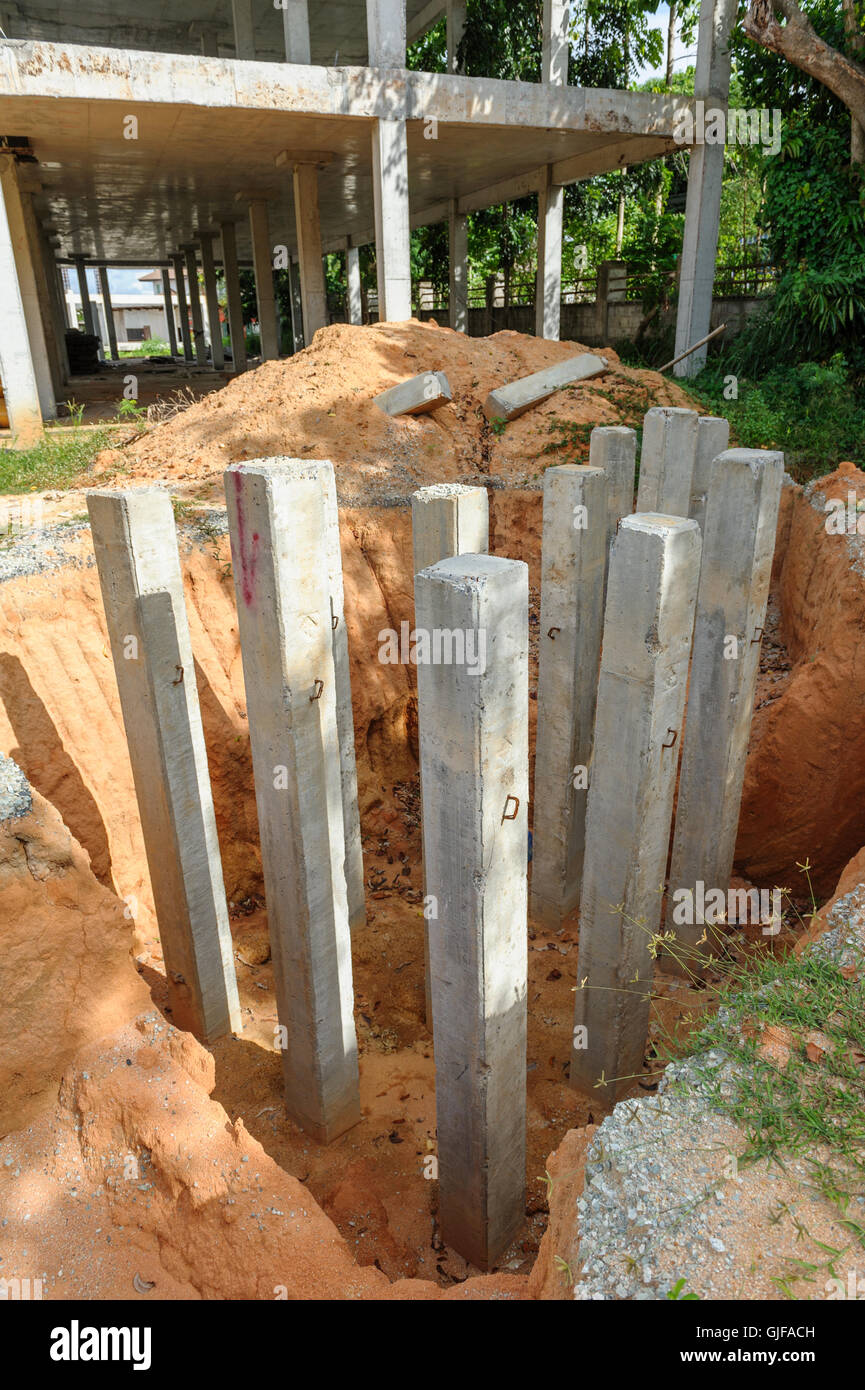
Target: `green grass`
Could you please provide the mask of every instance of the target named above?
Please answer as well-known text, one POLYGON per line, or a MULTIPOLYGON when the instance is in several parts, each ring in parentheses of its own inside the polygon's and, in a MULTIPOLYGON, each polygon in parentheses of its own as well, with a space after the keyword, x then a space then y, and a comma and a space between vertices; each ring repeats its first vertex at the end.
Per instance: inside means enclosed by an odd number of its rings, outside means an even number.
MULTIPOLYGON (((857 1199, 865 1196, 865 951, 852 969, 844 969, 813 950, 779 959, 767 954, 731 964, 717 998, 718 1009, 677 1049, 680 1056, 686 1048, 712 1106, 734 1121, 746 1136, 745 1149, 736 1157, 740 1168, 764 1159, 785 1168, 792 1156, 803 1162, 814 1189, 836 1208, 839 1224, 855 1244, 865 1248, 865 1212, 857 1199), (786 1064, 760 1054, 768 1027, 783 1031, 772 1036, 790 1047, 786 1064), (713 1049, 721 1050, 735 1065, 734 1069, 700 1065, 700 1056, 713 1049), (820 1047, 815 1046, 813 1034, 821 1035, 820 1047)), ((835 1276, 834 1259, 844 1252, 820 1248, 830 1257, 813 1266, 835 1276)), ((791 1214, 778 1210, 771 1219, 786 1220, 791 1214)), ((791 1280, 805 1276, 791 1271, 791 1280)))
POLYGON ((841 357, 833 358, 827 363, 807 362, 794 365, 778 365, 759 380, 737 377, 738 399, 724 399, 725 380, 733 370, 728 366, 712 364, 690 382, 682 383, 704 409, 730 419, 731 441, 745 448, 774 448, 784 451, 787 469, 796 480, 803 483, 833 471, 844 459, 865 467, 865 398, 841 357))
POLYGON ((135 348, 125 348, 119 351, 119 358, 126 359, 145 358, 151 356, 169 356, 171 351, 169 343, 157 339, 147 339, 135 348))
POLYGON ((101 451, 114 445, 117 439, 116 427, 106 426, 101 428, 55 431, 47 430, 39 443, 27 450, 0 449, 0 494, 18 494, 49 489, 63 489, 87 475, 101 451))

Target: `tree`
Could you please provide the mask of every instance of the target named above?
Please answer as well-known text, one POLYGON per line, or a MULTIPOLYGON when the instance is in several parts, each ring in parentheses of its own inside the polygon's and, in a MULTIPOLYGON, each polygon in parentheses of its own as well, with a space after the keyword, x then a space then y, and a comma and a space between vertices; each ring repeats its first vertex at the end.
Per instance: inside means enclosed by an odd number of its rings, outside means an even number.
POLYGON ((851 157, 858 164, 865 162, 865 65, 850 54, 864 55, 865 39, 862 30, 862 0, 842 0, 847 51, 832 46, 820 37, 807 14, 801 10, 796 0, 752 0, 743 21, 743 31, 748 38, 765 49, 779 54, 792 64, 827 87, 847 108, 852 120, 851 157))

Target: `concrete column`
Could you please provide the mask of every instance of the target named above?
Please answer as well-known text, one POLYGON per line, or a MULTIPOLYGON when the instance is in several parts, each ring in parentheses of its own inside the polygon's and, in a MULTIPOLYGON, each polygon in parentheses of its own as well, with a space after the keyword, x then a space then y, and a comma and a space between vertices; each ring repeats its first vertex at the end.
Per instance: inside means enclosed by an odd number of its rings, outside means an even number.
MULTIPOLYGON (((688 184, 680 272, 675 347, 676 356, 709 333, 713 283, 718 244, 721 195, 725 148, 723 139, 718 143, 697 143, 690 150, 688 184)), ((695 98, 704 101, 705 107, 726 112, 728 99, 731 63, 729 41, 737 10, 737 0, 701 0, 695 78, 695 98)), ((695 376, 705 365, 707 350, 705 345, 672 368, 677 377, 695 376)))
POLYGON ((165 962, 172 999, 172 1020, 178 1028, 189 1028, 206 1041, 242 1029, 216 827, 170 494, 154 487, 124 492, 92 491, 87 498, 94 547, 165 962))
POLYGON ((110 289, 108 268, 102 265, 99 269, 99 279, 110 354, 113 361, 119 360, 116 330, 114 320, 110 289))
POLYGON ((322 471, 332 466, 285 459, 232 465, 225 476, 229 524, 278 1015, 287 1040, 282 1052, 287 1109, 291 1117, 319 1142, 329 1143, 360 1119, 357 1046, 354 1026, 350 939, 345 875, 340 753, 328 572, 330 540, 322 471))
POLYGON ((195 245, 188 245, 184 249, 192 324, 192 345, 197 365, 206 366, 207 358, 203 319, 198 277, 196 250, 195 245))
POLYGON ((366 0, 369 67, 406 68, 406 0, 366 0))
POLYGON ((75 261, 82 312, 83 322, 83 332, 92 335, 96 335, 96 325, 89 293, 86 264, 84 256, 75 256, 75 261))
POLYGON ((436 484, 413 492, 411 501, 412 513, 413 565, 415 575, 443 559, 459 555, 487 553, 489 537, 489 503, 486 488, 457 484, 436 484))
POLYGON ((362 286, 359 256, 359 248, 347 244, 346 251, 346 267, 348 322, 354 325, 362 325, 363 321, 362 304, 362 286))
POLYGON ((462 71, 458 57, 458 49, 464 35, 466 24, 466 5, 465 0, 447 0, 446 13, 446 36, 447 68, 450 73, 456 74, 462 71))
POLYGON ((222 244, 223 266, 226 288, 227 309, 234 373, 238 374, 246 370, 247 364, 242 305, 240 291, 236 244, 236 230, 233 222, 223 222, 220 227, 222 244))
MULTIPOLYGON (((27 328, 25 339, 28 344, 32 371, 35 377, 42 419, 54 418, 57 414, 55 394, 39 291, 39 279, 34 261, 34 250, 28 230, 26 201, 28 196, 21 191, 17 164, 13 156, 0 156, 0 182, 13 258, 18 297, 22 307, 27 328)), ((7 352, 11 360, 22 349, 13 343, 7 352)), ((26 411, 21 410, 25 420, 26 429, 26 411)))
POLYGON ((535 335, 541 338, 558 340, 560 336, 561 268, 564 204, 564 187, 552 184, 552 166, 547 166, 544 172, 544 180, 538 196, 538 259, 536 284, 535 335))
POLYGON ((453 330, 468 333, 468 262, 467 215, 457 213, 457 200, 451 199, 449 205, 449 325, 453 330))
POLYGON ((176 292, 178 303, 178 310, 183 346, 183 354, 186 361, 192 361, 194 356, 192 341, 189 325, 189 315, 184 276, 184 254, 175 252, 170 258, 174 267, 176 292))
POLYGON ((665 962, 685 973, 698 974, 701 964, 723 938, 726 924, 676 923, 672 910, 677 890, 722 890, 725 902, 730 881, 768 595, 783 474, 783 454, 756 450, 729 450, 719 455, 712 470, 706 510, 703 553, 668 895, 667 929, 676 932, 677 943, 665 956, 665 962))
POLYGON ((650 946, 659 926, 677 763, 677 739, 682 727, 701 548, 699 528, 690 519, 638 514, 624 518, 614 542, 610 566, 587 815, 574 1034, 570 1074, 571 1085, 611 1106, 643 1073, 653 961, 650 946))
POLYGON ((344 840, 345 846, 344 867, 350 927, 354 930, 365 924, 366 919, 364 871, 358 801, 356 759, 347 626, 345 616, 343 575, 338 506, 333 465, 325 460, 304 464, 307 469, 315 469, 323 493, 326 525, 326 562, 330 604, 335 690, 337 733, 339 738, 344 840))
POLYGON ((200 246, 207 312, 211 357, 214 370, 221 371, 224 367, 224 355, 215 264, 212 237, 206 233, 202 238, 200 246))
POLYGON ((304 343, 309 347, 317 330, 327 324, 327 300, 323 267, 318 195, 318 171, 315 164, 294 163, 293 181, 303 322, 304 343))
POLYGON ((569 57, 568 34, 570 18, 570 9, 569 0, 544 0, 542 51, 542 82, 558 85, 567 85, 569 57))
MULTIPOLYGON (((486 554, 489 546, 489 503, 486 488, 456 484, 437 484, 419 490, 412 494, 413 571, 415 575, 420 571, 436 564, 441 560, 464 554, 486 554)), ((432 1029, 433 1018, 431 997, 429 945, 429 921, 424 921, 426 1022, 432 1029)))
POLYGON ((632 513, 634 505, 636 462, 636 433, 633 429, 623 426, 595 427, 590 434, 589 466, 602 469, 606 476, 608 549, 605 567, 608 563, 609 549, 622 518, 632 513))
POLYGON ((534 811, 531 904, 532 915, 546 926, 556 928, 579 905, 585 842, 585 825, 603 624, 605 567, 608 551, 608 482, 602 468, 564 465, 547 468, 544 474, 541 606, 540 620, 537 737, 533 801, 534 811))
POLYGON ((694 471, 692 479, 689 515, 697 521, 705 538, 705 518, 707 498, 712 476, 714 460, 728 448, 730 427, 728 420, 722 417, 699 416, 698 421, 697 442, 694 471))
POLYGON ((373 157, 373 185, 375 220, 377 277, 380 321, 403 321, 411 317, 411 282, 408 174, 406 128, 404 120, 375 120, 372 137, 373 157))
POLYGON ((13 236, 10 221, 6 179, 0 180, 0 372, 10 424, 16 447, 27 448, 36 443, 43 434, 43 419, 35 365, 16 260, 13 236))
POLYGON ((269 232, 267 204, 263 199, 250 203, 249 214, 261 344, 261 355, 264 360, 274 360, 279 358, 279 336, 273 278, 273 255, 269 232))
POLYGON ((55 249, 44 229, 40 229, 39 239, 44 282, 46 287, 53 330, 52 335, 55 345, 58 374, 55 393, 56 399, 61 399, 69 376, 69 365, 65 334, 67 325, 66 316, 66 305, 63 297, 59 270, 55 258, 55 249))
POLYGON ((637 513, 656 513, 684 517, 688 516, 697 445, 697 415, 695 411, 674 407, 653 407, 645 414, 640 464, 640 471, 636 509, 637 513))
POLYGON ((48 247, 45 235, 36 216, 31 193, 21 192, 21 205, 26 235, 27 250, 32 270, 37 303, 45 347, 48 378, 45 385, 50 388, 49 401, 50 407, 56 415, 56 402, 63 397, 68 368, 63 324, 59 321, 63 313, 58 311, 56 301, 56 277, 53 251, 48 247), (51 259, 46 263, 46 249, 51 259))
POLYGON ((232 14, 235 44, 235 58, 240 59, 255 59, 253 0, 231 0, 232 14))
POLYGON ((461 634, 476 655, 485 648, 485 661, 479 670, 445 658, 417 666, 422 799, 428 893, 434 909, 429 922, 435 1044, 439 1211, 443 1240, 480 1268, 489 1268, 502 1254, 524 1222, 527 944, 526 904, 528 761, 528 569, 523 563, 485 555, 461 555, 425 569, 415 579, 417 627, 430 633, 461 634))
POLYGON ((286 62, 306 65, 311 62, 311 55, 308 4, 308 0, 281 0, 283 15, 283 25, 286 62))
POLYGON ((304 340, 302 310, 302 303, 299 279, 299 265, 295 258, 290 258, 288 266, 289 284, 289 299, 292 335, 292 351, 296 352, 304 348, 304 340))
POLYGON ((168 269, 162 268, 162 275, 163 297, 170 353, 172 357, 176 357, 178 353, 175 318, 170 273, 168 269))

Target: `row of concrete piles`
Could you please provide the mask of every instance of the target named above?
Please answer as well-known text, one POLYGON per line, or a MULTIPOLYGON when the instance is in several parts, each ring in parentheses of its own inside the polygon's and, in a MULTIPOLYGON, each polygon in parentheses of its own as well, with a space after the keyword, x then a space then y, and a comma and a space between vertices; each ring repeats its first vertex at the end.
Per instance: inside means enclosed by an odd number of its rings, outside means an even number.
MULTIPOLYGON (((727 422, 663 407, 646 415, 635 513, 636 432, 616 426, 593 431, 589 465, 551 467, 545 475, 531 914, 555 929, 579 906, 580 936, 571 1083, 609 1102, 643 1074, 653 963, 661 927, 677 765, 681 767, 669 886, 728 887, 783 472, 781 454, 727 449, 727 422)), ((523 562, 488 555, 488 496, 483 488, 440 484, 412 498, 424 869, 427 1009, 435 1040, 439 1210, 443 1239, 482 1269, 498 1261, 524 1220, 529 782, 528 709, 528 569, 523 562)), ((349 934, 364 918, 363 876, 337 506, 332 464, 278 459, 233 465, 224 477, 288 1112, 321 1143, 335 1139, 361 1117, 349 934)), ((89 494, 91 523, 175 1019, 207 1040, 242 1027, 178 551, 169 496, 159 488, 89 494)), ((705 927, 698 922, 663 940, 672 969, 694 968, 705 955, 705 927)))

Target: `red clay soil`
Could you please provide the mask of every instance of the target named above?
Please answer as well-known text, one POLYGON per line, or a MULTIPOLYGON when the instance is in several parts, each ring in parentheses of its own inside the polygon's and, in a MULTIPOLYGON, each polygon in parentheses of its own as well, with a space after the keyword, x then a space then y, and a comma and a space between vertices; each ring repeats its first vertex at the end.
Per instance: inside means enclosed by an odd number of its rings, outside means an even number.
POLYGON ((834 535, 826 532, 825 498, 865 497, 865 475, 852 465, 843 465, 808 488, 787 487, 775 565, 777 635, 786 650, 788 669, 768 673, 754 718, 736 856, 746 876, 763 885, 778 884, 803 897, 804 881, 795 864, 808 862, 819 899, 831 892, 842 868, 865 842, 865 642, 865 542, 861 536, 834 535))
MULTIPOLYGON (((210 1054, 171 1027, 140 827, 88 533, 82 530, 71 565, 0 585, 0 742, 89 853, 97 885, 67 834, 40 804, 53 866, 41 887, 19 866, 0 890, 0 916, 12 977, 1 980, 7 1000, 29 979, 57 1016, 84 1015, 80 1033, 45 1041, 19 1018, 17 1047, 28 1056, 7 1118, 10 1166, 0 1166, 0 1203, 10 1201, 16 1218, 0 1235, 16 1257, 2 1268, 50 1275, 51 1288, 92 1297, 127 1296, 135 1272, 161 1297, 274 1297, 277 1285, 294 1297, 485 1297, 562 1296, 552 1240, 526 1286, 546 1226, 548 1157, 570 1131, 600 1116, 600 1105, 574 1096, 565 1080, 576 977, 576 925, 530 934, 527 1219, 499 1274, 482 1280, 439 1240, 436 1219, 434 1080, 431 1041, 424 1024, 415 670, 378 662, 379 631, 413 619, 410 517, 405 501, 414 487, 449 479, 491 484, 491 551, 527 560, 532 588, 532 693, 536 680, 541 497, 536 479, 548 463, 587 459, 589 429, 595 423, 638 423, 651 404, 691 404, 682 390, 655 374, 614 367, 605 379, 562 393, 496 435, 478 412, 488 389, 582 349, 503 333, 482 341, 414 323, 377 329, 327 328, 294 360, 267 364, 100 462, 100 482, 164 481, 192 504, 221 502, 221 472, 229 461, 276 454, 333 458, 337 469, 369 923, 352 941, 363 1119, 327 1150, 318 1149, 284 1115, 244 693, 227 541, 206 511, 203 531, 180 528, 184 578, 244 1013, 244 1035, 219 1042, 210 1054), (428 367, 447 371, 455 400, 429 418, 391 420, 371 404, 370 395, 428 367), (71 979, 57 977, 49 943, 55 931, 68 950, 80 919, 85 950, 71 979), (115 1183, 119 1156, 131 1153, 142 1176, 115 1183), (83 904, 76 918, 48 910, 68 899, 83 904), (139 982, 125 960, 132 923, 139 982)), ((850 570, 847 542, 822 533, 822 520, 798 490, 787 490, 778 578, 749 760, 739 853, 749 877, 763 883, 809 853, 828 879, 864 841, 865 750, 855 734, 865 678, 855 654, 862 617, 862 578, 850 570), (832 761, 845 735, 859 752, 836 767, 832 761)), ((685 981, 660 979, 651 1043, 675 1028, 696 997, 685 981)))

